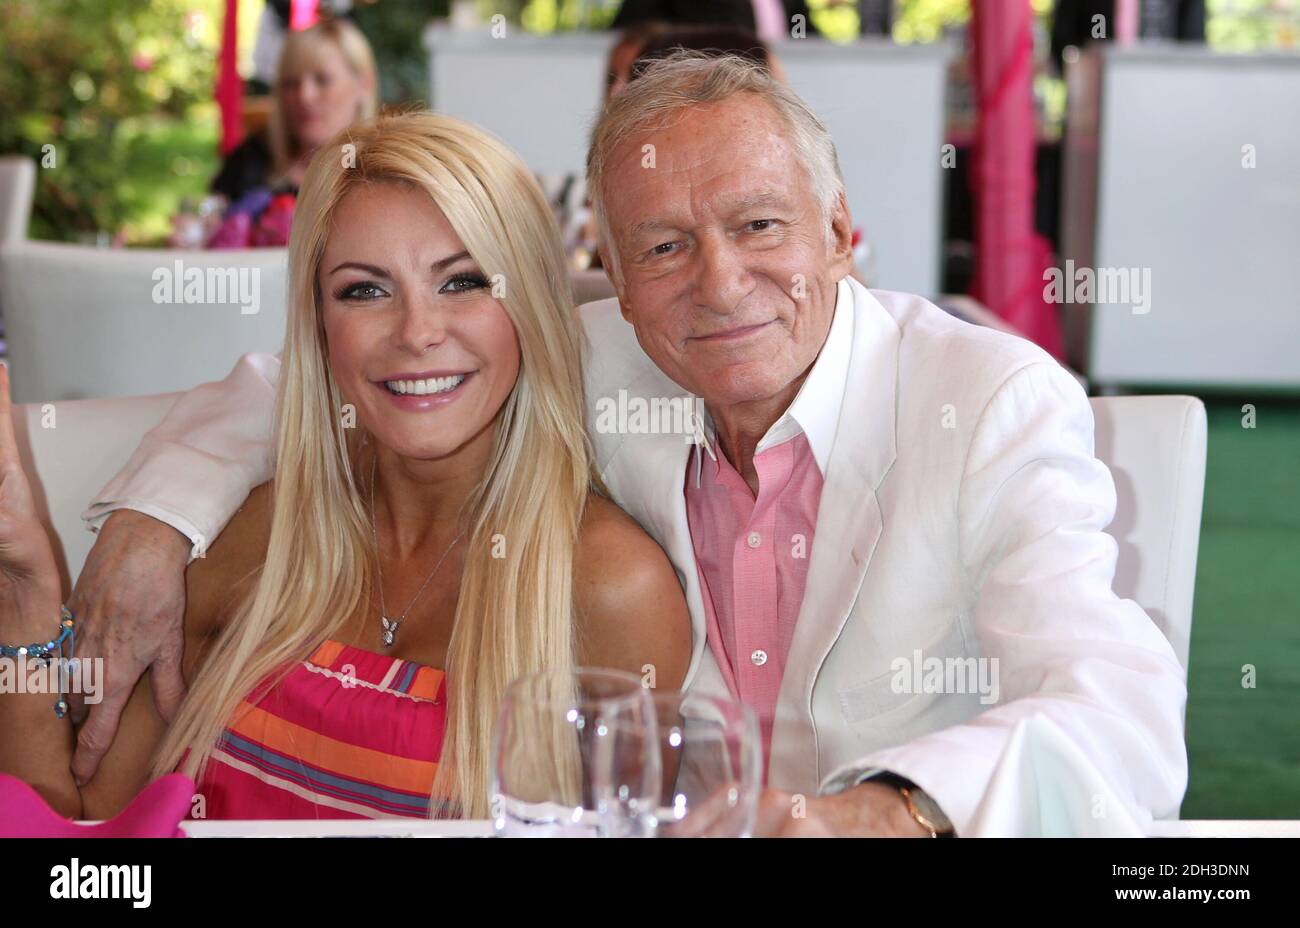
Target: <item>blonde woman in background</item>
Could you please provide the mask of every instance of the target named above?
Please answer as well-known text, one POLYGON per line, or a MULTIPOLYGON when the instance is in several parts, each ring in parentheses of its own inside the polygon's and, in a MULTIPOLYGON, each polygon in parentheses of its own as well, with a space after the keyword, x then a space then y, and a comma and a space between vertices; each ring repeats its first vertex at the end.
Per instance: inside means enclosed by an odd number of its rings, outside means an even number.
MULTIPOLYGON (((355 127, 319 152, 308 170, 289 247, 290 311, 277 394, 275 478, 257 488, 207 552, 188 570, 184 670, 190 691, 170 726, 159 718, 146 674, 123 712, 119 733, 93 780, 79 787, 69 771, 74 739, 70 725, 52 717, 47 696, 10 695, 0 701, 0 770, 32 783, 58 809, 74 817, 108 818, 155 776, 177 768, 194 776, 209 818, 309 818, 453 815, 487 817, 491 733, 506 684, 531 670, 592 665, 634 671, 654 664, 659 686, 676 688, 685 676, 691 646, 688 614, 676 576, 660 547, 599 491, 584 421, 580 347, 557 230, 541 192, 523 162, 496 140, 462 121, 414 112, 355 127), (355 146, 353 167, 339 155, 345 141, 355 146)), ((27 484, 9 442, 0 434, 0 567, 17 608, 0 613, 0 641, 36 640, 58 613, 58 580, 21 504, 27 484)), ((10 434, 6 390, 0 429, 10 434)))
POLYGON ((219 227, 207 242, 209 248, 286 245, 297 191, 314 152, 329 139, 358 120, 373 118, 378 108, 378 80, 373 52, 361 31, 346 19, 326 19, 307 29, 287 33, 280 54, 268 126, 264 133, 254 134, 229 153, 211 187, 229 202, 219 227))

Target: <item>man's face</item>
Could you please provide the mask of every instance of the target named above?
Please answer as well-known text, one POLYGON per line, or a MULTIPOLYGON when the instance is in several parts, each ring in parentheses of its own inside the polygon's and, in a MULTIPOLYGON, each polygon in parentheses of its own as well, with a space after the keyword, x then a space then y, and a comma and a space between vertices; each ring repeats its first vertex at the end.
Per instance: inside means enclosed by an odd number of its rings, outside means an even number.
POLYGON ((619 296, 623 314, 634 326, 641 346, 665 374, 716 409, 781 397, 799 383, 823 345, 834 309, 837 282, 852 269, 851 222, 843 201, 827 217, 823 212, 778 114, 752 94, 738 94, 720 103, 693 107, 668 129, 631 136, 614 153, 605 181, 607 216, 620 273, 619 296), (653 146, 651 165, 645 146, 653 146))

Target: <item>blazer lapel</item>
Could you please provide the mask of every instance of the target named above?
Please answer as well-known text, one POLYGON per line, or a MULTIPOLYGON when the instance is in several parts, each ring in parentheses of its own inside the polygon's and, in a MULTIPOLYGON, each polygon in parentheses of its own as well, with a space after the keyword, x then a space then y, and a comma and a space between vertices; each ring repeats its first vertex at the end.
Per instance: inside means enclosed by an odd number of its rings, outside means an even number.
POLYGON ((816 732, 812 716, 812 693, 819 672, 850 616, 883 527, 876 491, 896 457, 895 426, 899 330, 894 320, 864 287, 850 279, 854 310, 853 347, 836 433, 824 480, 805 592, 784 672, 773 729, 767 780, 772 787, 809 792, 815 791, 820 781, 816 732))
MULTIPOLYGON (((681 434, 629 434, 609 462, 602 476, 615 501, 639 522, 664 550, 674 567, 683 586, 692 624, 692 654, 682 690, 692 683, 699 669, 707 638, 707 623, 699 572, 689 532, 684 492, 688 461, 694 445, 681 434)), ((655 369, 654 376, 640 378, 628 392, 646 396, 680 396, 683 391, 655 369)))

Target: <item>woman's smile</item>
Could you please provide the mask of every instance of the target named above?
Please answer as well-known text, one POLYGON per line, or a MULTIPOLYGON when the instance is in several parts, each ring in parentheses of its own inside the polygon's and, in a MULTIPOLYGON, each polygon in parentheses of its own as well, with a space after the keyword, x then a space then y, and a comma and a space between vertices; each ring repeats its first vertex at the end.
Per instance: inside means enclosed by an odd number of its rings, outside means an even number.
POLYGON ((422 412, 444 407, 454 402, 467 391, 476 371, 466 371, 457 373, 443 373, 435 372, 387 377, 373 384, 385 393, 396 408, 403 411, 422 412))

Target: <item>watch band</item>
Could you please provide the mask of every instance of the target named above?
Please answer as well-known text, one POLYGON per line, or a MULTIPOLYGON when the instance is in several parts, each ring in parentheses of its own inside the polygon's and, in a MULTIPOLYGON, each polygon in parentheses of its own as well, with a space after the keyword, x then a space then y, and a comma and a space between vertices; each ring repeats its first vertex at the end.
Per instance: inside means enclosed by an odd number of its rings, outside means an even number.
POLYGON ((921 814, 917 808, 911 790, 906 787, 900 787, 898 791, 904 799, 909 813, 913 819, 924 828, 928 830, 931 838, 939 838, 939 829, 936 825, 921 814))
POLYGON ((919 825, 927 830, 932 838, 948 838, 955 837, 955 829, 934 800, 912 781, 891 772, 884 771, 864 778, 858 782, 878 782, 896 789, 905 803, 909 814, 919 825))

